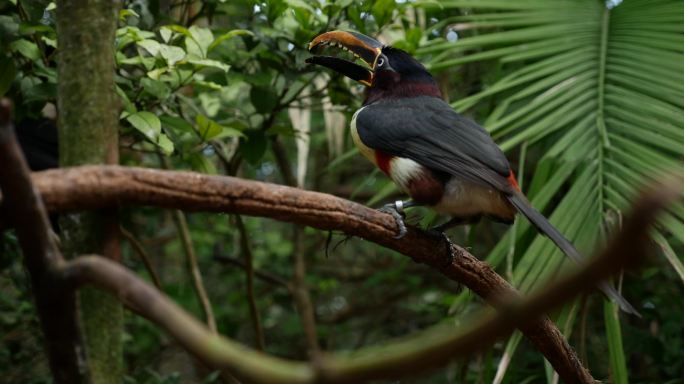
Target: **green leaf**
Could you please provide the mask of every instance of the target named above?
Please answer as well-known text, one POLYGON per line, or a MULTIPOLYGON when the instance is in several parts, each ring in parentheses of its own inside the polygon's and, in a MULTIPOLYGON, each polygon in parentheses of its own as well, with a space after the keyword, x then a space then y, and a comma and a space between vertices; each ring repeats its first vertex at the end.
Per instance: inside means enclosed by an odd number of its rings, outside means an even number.
POLYGON ((153 113, 145 111, 142 111, 130 114, 125 118, 133 127, 154 143, 157 143, 159 135, 161 134, 161 123, 158 117, 153 113))
POLYGON ((378 0, 373 2, 373 5, 371 9, 372 14, 376 21, 379 26, 383 26, 388 22, 394 11, 395 7, 395 0, 378 0))
POLYGON ((161 44, 155 40, 149 39, 144 39, 146 40, 137 41, 136 44, 141 47, 145 49, 151 56, 157 56, 160 50, 161 44))
POLYGON ((196 115, 196 123, 199 134, 203 141, 206 141, 214 139, 217 136, 223 131, 223 127, 214 121, 203 115, 196 115))
POLYGON ((173 35, 174 32, 170 29, 165 27, 161 27, 159 31, 162 39, 165 43, 168 43, 171 39, 173 35))
POLYGON ((172 153, 174 149, 173 143, 171 141, 166 135, 162 133, 161 126, 161 122, 155 114, 145 111, 140 111, 127 115, 125 118, 131 125, 153 143, 160 147, 163 153, 167 155, 172 153))
POLYGON ((57 40, 55 39, 50 38, 46 36, 41 36, 41 40, 48 46, 49 46, 53 48, 57 48, 57 40))
POLYGON ((226 127, 210 119, 203 115, 197 115, 196 119, 196 123, 199 134, 203 141, 215 140, 227 137, 240 137, 245 138, 246 136, 240 131, 230 127, 226 127))
POLYGON ((39 101, 42 102, 48 101, 52 101, 56 100, 57 94, 57 85, 53 83, 42 83, 34 86, 30 88, 24 92, 24 102, 27 103, 39 101))
POLYGON ((212 117, 216 116, 219 111, 222 107, 220 98, 218 94, 214 93, 204 92, 199 95, 198 98, 200 102, 202 109, 207 113, 208 117, 212 117))
POLYGON ((179 47, 162 44, 159 49, 159 54, 160 52, 161 57, 165 59, 169 67, 173 67, 176 63, 184 59, 186 55, 186 53, 183 49, 179 47))
POLYGON ((620 329, 620 323, 618 315, 618 308, 616 304, 608 300, 604 300, 604 318, 608 341, 608 351, 610 359, 612 382, 616 384, 628 384, 628 372, 626 364, 626 359, 623 347, 621 330, 620 329))
POLYGON ((162 67, 164 68, 158 68, 151 71, 147 72, 147 76, 152 79, 157 80, 159 80, 162 75, 166 73, 171 69, 167 67, 162 67))
POLYGON ((41 60, 41 54, 39 49, 35 43, 31 41, 25 39, 21 39, 15 41, 10 44, 12 51, 19 53, 30 60, 37 61, 41 60))
POLYGON ((116 88, 116 92, 119 96, 122 101, 124 110, 127 114, 132 114, 138 111, 136 107, 130 100, 124 91, 117 84, 116 88))
POLYGON ((195 132, 191 123, 179 117, 171 116, 167 115, 163 115, 159 117, 161 122, 164 127, 167 127, 174 131, 178 134, 189 133, 193 133, 195 132))
POLYGON ((162 151, 163 155, 169 155, 173 153, 174 149, 174 145, 172 141, 164 134, 160 134, 158 140, 156 144, 159 146, 162 151))
POLYGON ((200 59, 188 58, 188 62, 199 67, 200 69, 204 67, 211 67, 219 69, 227 73, 230 68, 230 65, 221 62, 216 60, 208 59, 200 59))
POLYGON ((247 136, 240 141, 239 152, 250 164, 255 165, 259 164, 268 146, 268 141, 264 133, 259 130, 248 130, 243 133, 247 136))
POLYGON ((187 160, 191 166, 193 170, 204 173, 209 174, 217 174, 217 169, 213 162, 209 160, 206 156, 201 153, 194 153, 186 157, 186 161, 187 160))
POLYGON ((152 79, 153 78, 143 77, 140 81, 146 93, 147 93, 161 101, 165 100, 171 95, 171 90, 168 85, 161 81, 152 79))
POLYGON ((210 29, 196 26, 192 26, 188 31, 190 35, 186 35, 185 43, 188 54, 197 58, 206 58, 209 47, 214 40, 213 35, 210 29))
POLYGON ((127 17, 133 17, 140 18, 139 14, 134 11, 135 10, 130 9, 126 8, 128 9, 123 9, 119 10, 119 19, 121 22, 125 22, 127 17))
POLYGON ((4 95, 10 88, 15 78, 16 72, 16 68, 14 62, 11 57, 8 57, 4 55, 0 55, 0 97, 4 95))
POLYGON ((276 95, 272 89, 265 87, 257 86, 253 86, 250 91, 250 99, 255 108, 258 113, 264 114, 272 111, 276 107, 278 100, 276 95))
POLYGON ((212 50, 222 42, 237 36, 245 35, 254 36, 254 33, 248 30, 241 29, 237 29, 226 33, 220 36, 213 41, 208 47, 208 51, 212 50))

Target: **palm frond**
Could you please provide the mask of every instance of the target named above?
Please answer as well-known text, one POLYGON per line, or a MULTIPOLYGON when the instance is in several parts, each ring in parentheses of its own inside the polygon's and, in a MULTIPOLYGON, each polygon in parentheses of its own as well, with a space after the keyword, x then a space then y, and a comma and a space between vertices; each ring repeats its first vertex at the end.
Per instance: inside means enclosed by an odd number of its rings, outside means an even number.
MULTIPOLYGON (((484 101, 495 101, 496 106, 483 123, 505 151, 526 143, 531 150, 543 153, 527 191, 532 203, 581 249, 592 249, 609 229, 608 216, 622 213, 641 186, 665 170, 680 166, 684 155, 684 2, 676 0, 625 0, 612 9, 597 0, 524 0, 512 1, 490 0, 453 0, 437 2, 444 9, 468 9, 463 15, 450 18, 451 29, 478 31, 471 37, 461 38, 455 42, 433 42, 418 50, 433 71, 475 61, 496 60, 502 63, 505 75, 478 93, 452 103, 457 110, 465 111, 484 101)), ((506 235, 487 258, 492 265, 501 265, 514 242, 518 257, 513 269, 513 283, 524 292, 554 276, 566 261, 547 239, 537 236, 527 245, 530 224, 520 223, 506 235)), ((661 221, 664 231, 655 237, 668 261, 684 280, 684 267, 668 243, 674 239, 684 243, 684 207, 679 206, 661 221)), ((605 315, 612 347, 620 348, 618 319, 605 315)), ((623 366, 615 354, 623 352, 611 350, 613 369, 623 366)), ((512 355, 519 340, 513 337, 505 352, 512 355)))

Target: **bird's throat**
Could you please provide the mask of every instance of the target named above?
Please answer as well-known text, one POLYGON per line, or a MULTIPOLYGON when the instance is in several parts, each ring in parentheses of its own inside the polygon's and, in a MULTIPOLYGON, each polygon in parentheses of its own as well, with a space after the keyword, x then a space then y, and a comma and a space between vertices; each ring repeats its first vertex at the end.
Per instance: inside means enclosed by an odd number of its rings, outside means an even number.
POLYGON ((366 97, 364 101, 364 106, 382 100, 387 100, 403 98, 410 98, 422 96, 429 96, 431 97, 442 98, 442 94, 439 88, 435 83, 425 82, 400 81, 392 84, 374 84, 374 86, 367 88, 366 97))

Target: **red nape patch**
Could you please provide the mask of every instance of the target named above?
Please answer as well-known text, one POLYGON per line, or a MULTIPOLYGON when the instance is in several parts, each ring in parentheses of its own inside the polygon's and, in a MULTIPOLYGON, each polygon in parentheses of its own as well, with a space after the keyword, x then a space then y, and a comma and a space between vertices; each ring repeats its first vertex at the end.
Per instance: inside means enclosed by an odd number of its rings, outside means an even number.
POLYGON ((516 177, 513 171, 511 169, 509 175, 507 178, 508 181, 510 185, 514 187, 517 191, 520 191, 520 188, 517 182, 516 177))
POLYGON ((389 176, 390 174, 390 164, 392 157, 392 156, 383 152, 379 151, 375 151, 376 164, 385 174, 389 176))

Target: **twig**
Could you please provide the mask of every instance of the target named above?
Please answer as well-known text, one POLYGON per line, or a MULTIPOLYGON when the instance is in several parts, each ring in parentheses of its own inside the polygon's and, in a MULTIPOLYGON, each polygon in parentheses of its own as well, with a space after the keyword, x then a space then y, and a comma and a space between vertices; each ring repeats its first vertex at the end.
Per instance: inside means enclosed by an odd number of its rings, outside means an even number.
POLYGON ((247 297, 250 309, 250 314, 254 330, 257 348, 262 351, 265 349, 265 340, 254 292, 254 278, 253 257, 247 231, 240 215, 235 215, 236 225, 240 234, 240 245, 244 260, 244 264, 246 284, 247 297))
MULTIPOLYGON (((204 287, 201 271, 200 270, 184 212, 179 209, 176 209, 171 213, 178 232, 186 257, 187 264, 191 277, 196 295, 198 299, 204 315, 207 325, 212 332, 217 333, 216 323, 211 303, 204 287)), ((162 166, 168 170, 170 167, 170 163, 167 157, 159 154, 159 158, 162 166)))
POLYGON ((294 226, 293 230, 294 252, 294 266, 292 282, 293 289, 293 293, 302 323, 307 344, 309 355, 314 358, 320 353, 320 348, 316 328, 315 313, 311 298, 306 282, 306 265, 303 233, 304 229, 302 226, 294 226))
MULTIPOLYGON (((500 307, 499 295, 515 295, 515 290, 488 266, 460 247, 454 247, 455 258, 453 264, 444 267, 447 251, 442 240, 411 226, 403 239, 394 239, 396 224, 391 216, 352 202, 329 195, 276 185, 227 177, 210 176, 187 172, 175 172, 138 168, 110 166, 90 166, 41 172, 34 175, 34 181, 50 211, 61 212, 125 205, 147 205, 196 211, 226 212, 268 217, 310 226, 323 230, 338 230, 350 235, 360 237, 395 250, 419 262, 430 265, 452 280, 462 283, 496 307, 500 307)), ((553 366, 565 382, 591 382, 591 377, 581 364, 575 353, 554 324, 546 316, 533 323, 526 324, 521 330, 553 366)))
POLYGON ((152 264, 150 259, 141 243, 137 240, 133 234, 127 230, 122 226, 120 226, 120 232, 124 238, 128 241, 131 246, 139 256, 142 261, 152 280, 154 284, 157 289, 162 290, 160 280, 157 273, 152 264))
POLYGON ((184 213, 180 210, 174 210, 172 213, 174 221, 178 230, 193 283, 194 290, 199 300, 208 327, 213 333, 217 333, 217 329, 212 307, 209 299, 203 284, 202 276, 198 264, 197 259, 192 242, 184 213))
MULTIPOLYGON (((502 295, 495 298, 499 305, 499 311, 480 316, 472 321, 466 321, 461 329, 454 330, 452 326, 438 325, 411 338, 383 346, 366 348, 351 355, 337 356, 320 356, 311 364, 299 363, 264 355, 240 346, 234 342, 213 334, 162 294, 121 266, 101 257, 87 256, 69 262, 63 269, 63 276, 70 281, 95 285, 110 292, 144 316, 165 328, 185 347, 204 361, 216 367, 229 369, 246 380, 259 383, 345 383, 413 375, 441 366, 450 360, 472 355, 488 347, 499 338, 508 335, 517 327, 524 329, 545 313, 561 305, 626 266, 632 267, 646 259, 648 250, 648 225, 654 222, 658 213, 674 200, 675 194, 671 186, 655 190, 641 198, 623 229, 604 252, 573 273, 535 292, 525 301, 517 295, 502 295)), ((592 382, 591 377, 583 378, 566 378, 567 383, 592 382)))
POLYGON ((79 339, 75 305, 75 292, 67 287, 59 280, 55 278, 55 270, 64 260, 50 234, 50 226, 43 203, 31 184, 30 172, 16 138, 10 121, 11 107, 8 99, 1 98, 0 103, 0 186, 3 196, 3 213, 10 225, 14 226, 24 258, 24 263, 31 279, 31 284, 42 329, 45 337, 47 354, 55 383, 76 383, 81 382, 78 351, 79 339))
MULTIPOLYGON (((265 282, 275 285, 281 286, 291 291, 290 283, 283 278, 269 272, 260 270, 254 269, 254 275, 259 278, 265 282)), ((229 256, 217 254, 213 255, 213 259, 220 262, 234 265, 244 269, 246 268, 244 260, 229 256)))

